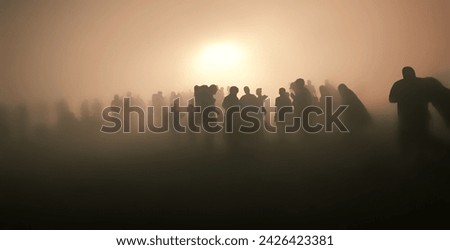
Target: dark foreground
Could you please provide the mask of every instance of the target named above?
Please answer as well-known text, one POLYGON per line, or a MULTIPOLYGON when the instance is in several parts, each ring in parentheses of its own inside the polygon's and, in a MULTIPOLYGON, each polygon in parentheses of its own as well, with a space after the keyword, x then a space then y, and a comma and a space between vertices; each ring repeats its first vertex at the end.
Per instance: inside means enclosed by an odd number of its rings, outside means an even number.
POLYGON ((418 153, 400 154, 392 130, 377 128, 358 134, 326 134, 294 136, 284 139, 273 136, 256 135, 231 138, 184 135, 108 135, 96 133, 50 133, 31 138, 4 143, 0 159, 0 229, 450 229, 450 163, 448 148, 434 148, 418 153))

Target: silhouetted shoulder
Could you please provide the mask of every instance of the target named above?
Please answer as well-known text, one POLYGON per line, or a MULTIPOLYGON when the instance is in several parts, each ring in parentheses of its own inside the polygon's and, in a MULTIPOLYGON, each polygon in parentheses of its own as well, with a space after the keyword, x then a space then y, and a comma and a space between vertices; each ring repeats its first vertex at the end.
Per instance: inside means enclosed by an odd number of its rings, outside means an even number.
POLYGON ((450 89, 444 86, 440 81, 436 79, 431 77, 426 77, 428 78, 424 78, 424 84, 426 84, 428 91, 428 98, 447 124, 448 127, 450 127, 450 89))
POLYGON ((404 86, 406 82, 404 81, 406 80, 403 79, 396 81, 393 85, 390 91, 389 97, 389 101, 392 103, 398 102, 398 101, 400 94, 400 93, 405 86, 404 86))

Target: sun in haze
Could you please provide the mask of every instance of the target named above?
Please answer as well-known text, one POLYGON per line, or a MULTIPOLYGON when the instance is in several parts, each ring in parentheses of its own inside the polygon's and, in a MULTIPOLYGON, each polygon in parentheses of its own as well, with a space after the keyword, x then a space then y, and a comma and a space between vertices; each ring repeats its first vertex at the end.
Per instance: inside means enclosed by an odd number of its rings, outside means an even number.
POLYGON ((242 67, 243 53, 242 49, 238 45, 231 43, 218 43, 207 46, 203 49, 200 54, 198 60, 198 68, 200 71, 204 71, 204 73, 218 73, 216 72, 235 70, 240 67, 242 67))
POLYGON ((216 43, 212 43, 206 44, 198 48, 192 58, 193 59, 189 65, 189 71, 186 75, 190 77, 190 83, 195 82, 195 84, 212 84, 212 83, 225 86, 245 84, 250 86, 255 80, 255 76, 258 76, 258 71, 254 48, 246 41, 237 40, 235 41, 219 41, 216 43))

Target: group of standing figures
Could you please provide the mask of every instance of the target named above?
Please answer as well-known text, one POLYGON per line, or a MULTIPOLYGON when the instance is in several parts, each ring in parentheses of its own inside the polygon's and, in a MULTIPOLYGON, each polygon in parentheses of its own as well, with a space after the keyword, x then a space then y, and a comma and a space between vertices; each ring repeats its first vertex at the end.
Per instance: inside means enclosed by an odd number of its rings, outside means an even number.
MULTIPOLYGON (((320 96, 317 95, 314 85, 309 80, 305 85, 305 79, 299 78, 290 84, 289 91, 284 88, 279 88, 279 95, 275 100, 275 123, 280 122, 279 112, 282 108, 291 107, 293 111, 291 117, 301 117, 304 109, 310 106, 316 106, 325 109, 325 97, 329 96, 333 97, 333 106, 344 105, 348 106, 342 117, 351 130, 355 131, 365 127, 371 122, 371 117, 363 102, 359 99, 355 93, 344 84, 340 84, 337 89, 334 86, 327 82, 319 87, 320 96)), ((267 115, 266 111, 269 107, 268 96, 262 93, 262 88, 256 88, 256 94, 251 94, 251 89, 247 86, 244 87, 244 94, 238 97, 239 89, 237 86, 228 87, 228 95, 224 96, 224 88, 219 88, 214 84, 209 86, 203 85, 194 87, 194 97, 195 103, 189 104, 201 107, 216 106, 225 110, 236 106, 241 107, 252 106, 261 107, 263 115, 267 115)), ((271 120, 270 116, 267 116, 266 121, 271 120)))
MULTIPOLYGON (((420 78, 416 76, 414 69, 410 67, 403 67, 403 79, 394 83, 389 95, 389 101, 398 105, 398 119, 399 137, 401 144, 405 147, 415 147, 427 144, 431 137, 429 132, 430 116, 428 105, 432 104, 450 128, 450 90, 436 79, 431 77, 420 78)), ((364 104, 352 90, 346 84, 340 84, 337 89, 327 82, 319 87, 318 94, 312 82, 299 78, 290 84, 289 90, 283 88, 279 88, 279 95, 275 100, 275 123, 279 122, 278 111, 285 107, 292 107, 294 117, 301 117, 304 108, 311 106, 325 107, 325 98, 329 96, 333 97, 333 105, 346 105, 347 109, 342 115, 342 119, 351 132, 356 132, 364 128, 371 123, 372 119, 364 104)), ((254 95, 248 85, 243 88, 243 94, 239 97, 239 88, 235 86, 227 87, 227 96, 224 89, 214 85, 196 85, 193 92, 178 94, 172 93, 167 102, 161 92, 154 94, 151 103, 158 111, 158 107, 168 105, 177 107, 181 102, 189 102, 189 106, 205 107, 215 106, 224 110, 234 106, 244 107, 249 106, 262 107, 260 116, 267 115, 266 109, 269 108, 268 96, 263 94, 262 88, 257 88, 254 95)), ((265 121, 271 120, 270 115, 265 121)), ((116 96, 116 103, 119 97, 116 96)))

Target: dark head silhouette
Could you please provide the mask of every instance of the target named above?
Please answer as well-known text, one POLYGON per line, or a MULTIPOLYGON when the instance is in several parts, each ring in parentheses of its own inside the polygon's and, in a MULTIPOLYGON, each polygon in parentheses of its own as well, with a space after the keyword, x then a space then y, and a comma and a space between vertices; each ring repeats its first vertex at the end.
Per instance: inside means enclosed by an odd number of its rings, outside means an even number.
POLYGON ((342 93, 348 90, 348 87, 343 83, 342 83, 338 86, 338 90, 341 94, 342 96, 342 93))
POLYGON ((297 86, 299 87, 304 87, 305 85, 305 80, 301 78, 299 78, 294 82, 299 85, 297 86))
POLYGON ((235 96, 237 95, 239 91, 238 87, 234 86, 232 86, 231 88, 230 86, 229 93, 229 94, 235 96))
POLYGON ((305 85, 305 80, 302 78, 297 78, 299 79, 295 80, 294 85, 295 86, 299 88, 303 88, 305 85))
POLYGON ((222 103, 222 107, 225 109, 227 109, 233 106, 239 106, 240 104, 239 98, 237 96, 239 89, 235 86, 233 86, 229 88, 229 95, 227 95, 224 99, 222 103))
POLYGON ((248 86, 245 86, 244 89, 244 93, 246 94, 250 94, 250 90, 248 86))
POLYGON ((294 113, 298 116, 300 116, 303 109, 312 104, 312 98, 311 94, 305 87, 305 83, 304 79, 300 78, 299 78, 292 83, 291 82, 290 89, 295 93, 291 94, 292 101, 294 108, 294 113))
POLYGON ((262 94, 262 88, 257 88, 256 90, 256 94, 257 96, 261 96, 262 94))
POLYGON ((210 94, 214 95, 215 94, 216 94, 218 90, 218 86, 214 84, 213 84, 209 86, 210 94))
POLYGON ((402 69, 403 78, 406 79, 412 79, 416 78, 416 74, 414 69, 412 67, 408 66, 407 66, 402 69))
POLYGON ((305 79, 299 78, 290 84, 290 88, 294 93, 298 93, 300 89, 304 87, 305 85, 305 81, 303 80, 305 79))

